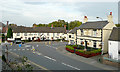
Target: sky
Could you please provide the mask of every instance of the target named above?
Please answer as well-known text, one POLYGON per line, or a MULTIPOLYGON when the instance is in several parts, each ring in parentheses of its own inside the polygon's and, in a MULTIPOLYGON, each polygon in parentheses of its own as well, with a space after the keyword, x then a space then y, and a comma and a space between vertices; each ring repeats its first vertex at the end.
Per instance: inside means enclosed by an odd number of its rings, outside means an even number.
POLYGON ((113 12, 113 20, 116 25, 118 22, 118 1, 120 0, 2 0, 0 3, 0 22, 2 22, 6 24, 6 21, 10 21, 8 22, 13 23, 18 25, 29 26, 33 26, 31 25, 35 23, 37 24, 41 23, 46 24, 50 23, 59 19, 64 20, 67 22, 74 21, 74 20, 78 20, 83 22, 84 15, 88 17, 88 21, 101 21, 101 19, 98 19, 96 18, 97 16, 102 18, 103 20, 107 20, 107 14, 108 16, 110 12, 113 12))

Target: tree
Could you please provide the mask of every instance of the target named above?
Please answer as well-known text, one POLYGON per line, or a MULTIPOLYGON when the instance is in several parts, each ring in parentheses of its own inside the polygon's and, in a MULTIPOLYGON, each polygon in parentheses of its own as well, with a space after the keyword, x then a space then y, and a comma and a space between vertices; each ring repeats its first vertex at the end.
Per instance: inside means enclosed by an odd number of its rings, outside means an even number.
POLYGON ((7 38, 9 38, 13 37, 13 33, 11 28, 9 28, 7 34, 7 38))
POLYGON ((37 25, 38 24, 33 24, 34 27, 51 27, 52 23, 53 25, 53 27, 64 27, 65 24, 66 26, 66 30, 69 30, 79 26, 83 23, 79 21, 74 20, 76 21, 71 21, 70 23, 63 21, 65 20, 60 20, 60 18, 58 21, 54 21, 48 24, 41 24, 41 23, 37 25))
POLYGON ((68 24, 68 28, 69 30, 74 28, 77 27, 78 27, 83 23, 79 21, 74 20, 76 21, 72 21, 68 24))
POLYGON ((114 24, 118 27, 120 27, 120 24, 114 24))

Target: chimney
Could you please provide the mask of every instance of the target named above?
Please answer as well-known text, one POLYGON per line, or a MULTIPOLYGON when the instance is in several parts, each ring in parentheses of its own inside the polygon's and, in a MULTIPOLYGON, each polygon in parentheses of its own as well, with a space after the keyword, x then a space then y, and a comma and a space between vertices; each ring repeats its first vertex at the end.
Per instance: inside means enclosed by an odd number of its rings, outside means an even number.
POLYGON ((112 22, 113 24, 113 19, 112 12, 109 13, 111 14, 107 16, 108 18, 108 22, 111 23, 112 22))
POLYGON ((7 27, 9 23, 9 22, 8 20, 7 23, 7 27))
POLYGON ((87 16, 84 16, 84 18, 83 23, 89 22, 88 21, 88 20, 87 16))
POLYGON ((52 23, 51 28, 53 28, 53 24, 52 23))
POLYGON ((65 31, 66 33, 66 25, 64 25, 65 31))
POLYGON ((33 28, 37 27, 37 26, 34 22, 33 27, 33 28))

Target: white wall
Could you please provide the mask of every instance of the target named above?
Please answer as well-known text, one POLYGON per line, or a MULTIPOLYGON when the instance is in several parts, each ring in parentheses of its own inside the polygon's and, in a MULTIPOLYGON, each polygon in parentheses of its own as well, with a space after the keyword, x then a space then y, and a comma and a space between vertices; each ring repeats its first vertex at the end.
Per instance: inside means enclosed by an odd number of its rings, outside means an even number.
POLYGON ((17 38, 21 38, 22 37, 21 41, 22 40, 28 40, 28 38, 31 38, 32 41, 32 37, 39 37, 41 40, 43 37, 46 38, 48 40, 52 40, 53 37, 53 40, 61 39, 65 37, 66 37, 65 40, 67 40, 67 34, 61 33, 27 33, 27 36, 23 35, 26 33, 20 33, 20 36, 17 36, 17 33, 13 33, 13 39, 17 38), (31 34, 31 35, 30 36, 30 34, 31 34))
POLYGON ((108 44, 108 48, 109 46, 108 50, 109 56, 113 59, 118 60, 119 59, 120 61, 120 54, 119 56, 118 52, 120 49, 119 44, 120 46, 120 42, 116 41, 110 41, 109 39, 108 44))

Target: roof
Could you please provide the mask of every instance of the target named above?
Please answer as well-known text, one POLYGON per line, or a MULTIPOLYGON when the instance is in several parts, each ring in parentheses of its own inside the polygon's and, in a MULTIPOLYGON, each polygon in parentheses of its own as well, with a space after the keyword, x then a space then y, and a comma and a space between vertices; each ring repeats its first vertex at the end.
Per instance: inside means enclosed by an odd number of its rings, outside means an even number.
POLYGON ((6 26, 5 25, 5 23, 4 25, 1 21, 0 23, 0 27, 6 26))
POLYGON ((120 27, 114 27, 111 34, 109 38, 109 40, 116 41, 120 41, 120 27))
POLYGON ((69 33, 76 33, 76 31, 78 28, 79 27, 75 27, 75 28, 69 31, 69 33))
POLYGON ((80 29, 101 29, 106 26, 109 22, 107 21, 95 21, 93 22, 87 22, 82 24, 79 28, 80 29))
POLYGON ((65 28, 63 27, 52 27, 54 28, 48 27, 34 27, 36 28, 31 27, 17 26, 10 26, 8 27, 12 28, 13 32, 16 33, 29 33, 27 32, 34 33, 65 33, 65 28))

